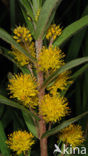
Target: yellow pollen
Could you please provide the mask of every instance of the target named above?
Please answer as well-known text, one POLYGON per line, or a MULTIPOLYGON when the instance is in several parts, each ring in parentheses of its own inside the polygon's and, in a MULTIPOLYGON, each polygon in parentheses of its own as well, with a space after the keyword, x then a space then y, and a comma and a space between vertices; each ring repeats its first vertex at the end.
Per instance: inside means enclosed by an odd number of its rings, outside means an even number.
POLYGON ((61 120, 63 116, 64 117, 67 113, 68 114, 69 107, 67 106, 68 104, 67 99, 63 97, 59 96, 61 95, 59 93, 57 97, 57 95, 51 96, 48 94, 47 95, 46 94, 42 100, 41 104, 40 105, 40 113, 43 117, 46 122, 56 122, 61 120))
MULTIPOLYGON (((14 55, 15 59, 15 61, 16 59, 21 66, 22 66, 26 65, 30 63, 30 61, 29 57, 25 55, 21 52, 16 49, 17 48, 12 47, 12 51, 8 52, 14 55)), ((32 42, 29 46, 27 43, 27 47, 30 53, 34 58, 35 56, 35 51, 34 42, 32 42)), ((26 50, 25 48, 26 47, 22 45, 22 47, 26 50)), ((27 52, 28 52, 28 51, 27 50, 27 52)))
POLYGON ((29 76, 31 75, 25 74, 23 75, 22 73, 18 75, 15 74, 10 80, 9 78, 9 82, 10 84, 8 86, 9 91, 10 89, 11 98, 15 98, 23 102, 22 104, 26 106, 31 106, 29 107, 35 108, 36 105, 37 107, 37 95, 38 91, 37 90, 37 86, 33 78, 34 77, 29 76))
POLYGON ((32 41, 32 37, 29 30, 25 27, 23 26, 24 27, 18 26, 19 27, 15 28, 13 32, 14 34, 13 38, 18 42, 21 43, 27 42, 31 42, 32 41))
POLYGON ((62 90, 62 91, 67 89, 67 86, 70 84, 72 84, 72 81, 70 80, 71 78, 70 73, 71 75, 71 71, 67 71, 65 72, 60 74, 52 86, 50 86, 48 90, 51 90, 49 91, 53 94, 56 94, 58 89, 62 90))
POLYGON ((54 41, 55 40, 57 36, 61 35, 62 31, 62 30, 59 25, 57 27, 56 24, 52 24, 49 28, 46 35, 46 39, 50 40, 52 37, 54 41))
POLYGON ((60 49, 55 47, 54 49, 51 45, 48 49, 44 47, 43 47, 39 56, 38 63, 40 67, 40 70, 48 72, 46 71, 51 70, 56 70, 56 69, 61 67, 64 63, 64 60, 63 59, 65 55, 64 54, 60 49))
POLYGON ((33 135, 32 134, 25 131, 18 130, 20 131, 16 131, 11 134, 8 136, 8 140, 6 142, 11 150, 12 150, 17 153, 17 155, 21 154, 23 151, 24 155, 26 151, 31 150, 31 146, 34 144, 33 135))
POLYGON ((59 139, 65 143, 72 145, 72 147, 76 147, 80 145, 80 144, 84 142, 83 132, 81 126, 72 124, 71 125, 67 127, 62 130, 60 136, 59 134, 59 139))

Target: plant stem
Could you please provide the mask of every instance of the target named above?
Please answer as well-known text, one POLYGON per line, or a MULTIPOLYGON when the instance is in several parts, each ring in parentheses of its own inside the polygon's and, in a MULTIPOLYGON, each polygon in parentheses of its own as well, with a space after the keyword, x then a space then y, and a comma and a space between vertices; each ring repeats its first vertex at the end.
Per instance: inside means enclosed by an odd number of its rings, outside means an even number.
POLYGON ((53 37, 52 37, 49 44, 49 47, 52 46, 54 39, 53 41, 53 37))
POLYGON ((33 78, 34 75, 30 64, 28 64, 28 68, 33 78))
MULTIPOLYGON (((43 116, 40 116, 39 127, 39 132, 40 144, 41 156, 47 156, 47 138, 45 138, 41 139, 41 137, 46 131, 46 124, 42 117, 43 116)), ((45 89, 41 88, 41 87, 43 83, 43 73, 41 70, 40 72, 38 68, 37 70, 37 74, 38 84, 38 88, 39 94, 38 92, 39 101, 39 105, 41 105, 41 101, 45 93, 45 89)), ((42 44, 42 40, 40 39, 36 41, 36 56, 38 60, 39 54, 41 52, 42 44)), ((40 113, 40 109, 39 107, 39 111, 40 113)))

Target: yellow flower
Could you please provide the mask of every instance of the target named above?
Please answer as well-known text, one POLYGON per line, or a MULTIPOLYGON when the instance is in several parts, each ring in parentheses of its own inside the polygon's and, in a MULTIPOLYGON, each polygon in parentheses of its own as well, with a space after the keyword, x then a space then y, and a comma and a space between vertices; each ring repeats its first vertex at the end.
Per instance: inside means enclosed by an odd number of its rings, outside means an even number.
POLYGON ((29 30, 25 27, 23 26, 24 27, 19 26, 18 27, 14 29, 13 33, 16 35, 13 36, 14 40, 15 38, 17 42, 20 43, 27 42, 31 42, 32 40, 31 34, 29 30))
POLYGON ((55 40, 57 36, 61 35, 62 31, 62 30, 59 25, 57 27, 56 24, 52 24, 49 28, 47 34, 46 35, 46 39, 48 39, 48 40, 52 38, 54 39, 52 40, 55 40))
POLYGON ((51 96, 48 94, 46 95, 45 95, 40 106, 40 113, 43 117, 46 122, 55 122, 60 121, 62 117, 63 117, 67 114, 68 114, 69 107, 67 106, 68 104, 67 100, 65 99, 67 98, 61 97, 58 93, 58 96, 51 96))
POLYGON ((49 90, 50 90, 52 94, 56 94, 57 90, 58 89, 65 90, 67 87, 67 85, 72 83, 73 82, 69 79, 71 78, 70 75, 71 71, 67 71, 65 72, 60 74, 54 83, 50 88, 49 86, 49 90))
POLYGON ((63 59, 65 55, 64 56, 64 52, 63 54, 60 49, 55 47, 54 49, 51 45, 49 48, 50 49, 48 49, 44 47, 42 49, 41 54, 40 52, 38 63, 40 67, 40 70, 44 71, 48 71, 50 69, 54 70, 61 67, 64 63, 64 60, 63 59))
POLYGON ((31 146, 34 144, 33 135, 32 134, 25 131, 18 130, 20 131, 16 131, 9 135, 8 140, 5 142, 8 144, 9 148, 15 152, 17 152, 17 155, 21 154, 23 151, 25 154, 26 151, 31 150, 31 146))
POLYGON ((12 94, 11 98, 15 98, 21 101, 22 101, 25 106, 31 106, 33 109, 37 104, 36 100, 37 101, 36 95, 37 97, 37 86, 34 81, 33 77, 29 76, 31 75, 26 74, 22 75, 24 74, 18 74, 20 75, 15 75, 10 79, 9 80, 10 84, 8 86, 9 91, 10 89, 10 94, 12 94))
POLYGON ((74 147, 78 146, 82 143, 83 143, 84 140, 83 133, 81 126, 72 124, 71 125, 67 127, 62 130, 60 135, 59 138, 60 140, 68 144, 72 145, 72 147, 74 147))
MULTIPOLYGON (((29 57, 28 57, 21 52, 16 49, 17 48, 12 47, 12 51, 9 52, 14 55, 16 60, 17 60, 20 65, 22 66, 26 65, 30 63, 30 61, 29 57)), ((35 56, 35 51, 34 42, 33 42, 29 45, 27 45, 27 47, 30 53, 34 58, 35 56)), ((25 48, 23 45, 22 47, 25 49, 25 48)))

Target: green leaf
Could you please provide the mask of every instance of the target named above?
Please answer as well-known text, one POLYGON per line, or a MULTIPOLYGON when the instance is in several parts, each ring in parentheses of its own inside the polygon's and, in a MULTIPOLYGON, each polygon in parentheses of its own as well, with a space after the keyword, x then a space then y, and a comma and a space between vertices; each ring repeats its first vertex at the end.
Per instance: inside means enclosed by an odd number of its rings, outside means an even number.
POLYGON ((40 4, 39 0, 32 0, 33 4, 33 9, 36 16, 36 13, 40 6, 40 4))
MULTIPOLYGON (((56 10, 55 8, 52 12, 52 16, 50 16, 49 20, 45 29, 46 32, 49 27, 51 23, 54 18, 56 11, 56 10)), ((45 37, 46 33, 45 33, 43 37, 45 37)))
MULTIPOLYGON (((85 34, 87 30, 87 28, 85 29, 81 31, 80 30, 80 34, 79 32, 72 38, 70 43, 69 46, 68 50, 66 51, 68 51, 67 54, 66 60, 68 60, 68 61, 76 58, 78 55, 79 54, 82 43, 85 36, 85 34)), ((86 15, 88 15, 88 5, 84 10, 82 16, 82 17, 86 15)))
POLYGON ((67 54, 66 60, 70 61, 71 60, 77 58, 80 50, 81 45, 85 36, 86 30, 87 29, 83 30, 79 33, 76 33, 78 34, 73 37, 75 38, 72 38, 71 42, 67 51, 68 51, 67 54), (75 47, 75 48, 74 49, 74 47, 75 47))
POLYGON ((10 100, 7 98, 1 95, 0 96, 0 103, 13 107, 21 110, 26 112, 28 114, 33 117, 37 120, 39 120, 39 119, 36 115, 31 112, 29 112, 31 111, 25 108, 25 107, 18 103, 10 100))
POLYGON ((72 75, 72 79, 74 80, 78 77, 84 72, 88 69, 88 64, 86 64, 78 70, 72 75))
POLYGON ((17 63, 18 62, 14 60, 8 52, 10 50, 7 50, 7 49, 0 46, 1 50, 0 48, 0 54, 7 58, 8 59, 12 62, 25 74, 26 73, 31 74, 29 70, 25 67, 22 67, 17 63))
POLYGON ((24 10, 21 8, 22 13, 24 17, 27 27, 30 31, 33 37, 35 38, 34 33, 34 27, 31 20, 29 20, 24 10))
MULTIPOLYGON (((15 112, 14 109, 12 113, 12 111, 9 106, 8 109, 7 107, 5 112, 4 110, 4 114, 2 118, 1 119, 1 120, 3 124, 4 129, 6 129, 7 128, 9 124, 11 124, 12 121, 13 123, 13 117, 15 112)), ((16 116, 15 119, 16 121, 16 116)), ((5 106, 4 104, 3 106, 5 106)), ((18 122, 18 121, 17 120, 17 122, 18 122)))
POLYGON ((60 46, 65 42, 71 37, 73 36, 71 35, 73 35, 85 27, 88 26, 88 16, 85 16, 75 22, 68 26, 63 30, 61 35, 59 35, 61 36, 57 38, 53 45, 56 46, 60 46))
POLYGON ((34 14, 33 16, 32 8, 30 6, 28 1, 26 0, 20 0, 20 2, 25 9, 28 15, 34 20, 34 14))
POLYGON ((10 152, 6 144, 7 137, 6 137, 3 126, 1 120, 0 122, 0 149, 3 156, 10 156, 10 152))
POLYGON ((42 135, 42 138, 47 137, 48 137, 57 133, 66 127, 73 123, 77 121, 83 117, 88 114, 88 110, 87 112, 83 113, 82 114, 70 119, 65 121, 59 125, 52 129, 48 131, 42 135))
POLYGON ((0 38, 13 46, 18 50, 24 54, 29 57, 32 62, 35 62, 35 58, 33 57, 28 53, 27 52, 27 51, 22 48, 11 36, 12 35, 9 35, 6 31, 1 28, 0 29, 0 38))
POLYGON ((23 112, 22 115, 23 113, 23 117, 27 126, 28 130, 31 131, 34 136, 38 138, 37 134, 37 130, 33 120, 27 113, 23 112))
MULTIPOLYGON (((88 72, 86 71, 83 78, 84 78, 83 81, 82 94, 83 94, 82 101, 83 99, 82 106, 82 110, 84 110, 85 111, 88 107, 87 103, 88 99, 87 92, 88 94, 88 72)), ((83 52, 83 56, 88 56, 88 30, 85 37, 85 41, 83 46, 84 50, 83 52)))
POLYGON ((45 87, 52 81, 56 78, 58 77, 58 75, 66 71, 67 70, 71 69, 80 65, 84 63, 88 62, 88 57, 81 57, 83 58, 79 58, 71 61, 67 63, 59 69, 58 69, 45 80, 42 86, 43 87, 45 87))
POLYGON ((38 19, 37 26, 35 34, 36 39, 40 38, 38 37, 43 37, 47 24, 49 21, 50 16, 53 16, 51 15, 53 11, 58 4, 59 6, 62 0, 46 0, 40 12, 39 21, 38 19))
MULTIPOLYGON (((82 74, 88 69, 88 64, 85 64, 85 65, 75 72, 71 77, 71 78, 73 81, 73 82, 82 74)), ((63 96, 65 96, 69 88, 72 84, 69 84, 66 89, 66 91, 65 89, 62 93, 63 96)))

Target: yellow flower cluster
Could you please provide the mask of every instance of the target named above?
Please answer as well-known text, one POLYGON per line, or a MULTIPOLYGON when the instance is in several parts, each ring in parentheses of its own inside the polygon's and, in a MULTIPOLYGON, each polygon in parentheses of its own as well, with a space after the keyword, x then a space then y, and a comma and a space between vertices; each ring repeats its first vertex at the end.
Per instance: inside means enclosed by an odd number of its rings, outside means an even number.
MULTIPOLYGON (((14 55, 16 60, 17 60, 20 65, 22 66, 26 65, 30 63, 30 61, 29 57, 28 57, 21 52, 16 49, 17 48, 12 47, 12 51, 10 53, 14 55)), ((27 47, 30 53, 34 58, 35 56, 35 49, 34 42, 33 42, 29 45, 27 45, 27 47)), ((23 45, 22 47, 25 49, 25 48, 23 45)))
POLYGON ((40 9, 38 9, 35 17, 35 21, 37 22, 40 14, 40 9))
POLYGON ((48 39, 48 40, 52 38, 54 39, 52 40, 55 40, 57 36, 61 35, 62 31, 62 30, 59 25, 57 27, 56 24, 52 24, 49 28, 46 35, 46 39, 48 39))
POLYGON ((59 138, 60 140, 68 144, 72 145, 72 147, 74 147, 78 146, 82 143, 83 143, 84 140, 83 133, 81 126, 72 124, 71 125, 67 127, 62 130, 60 135, 59 138))
POLYGON ((23 151, 25 154, 26 151, 31 150, 31 146, 34 144, 33 135, 32 134, 25 131, 24 131, 18 130, 20 131, 16 131, 10 134, 8 140, 6 142, 11 150, 12 150, 17 153, 17 155, 21 154, 23 151))
POLYGON ((49 69, 54 70, 61 67, 64 63, 63 59, 65 55, 64 56, 64 52, 63 54, 60 49, 55 47, 54 49, 51 45, 48 49, 45 47, 43 47, 39 56, 38 65, 39 63, 40 69, 40 70, 45 71, 47 72, 49 69))
POLYGON ((69 79, 71 78, 70 75, 71 71, 67 71, 65 72, 60 74, 54 83, 50 88, 49 86, 49 89, 52 94, 56 94, 57 90, 57 89, 64 90, 66 89, 67 85, 72 83, 73 82, 69 79))
POLYGON ((67 98, 61 97, 58 93, 58 96, 51 96, 48 94, 46 95, 45 95, 41 103, 40 108, 40 114, 43 115, 44 120, 47 122, 55 122, 60 121, 62 117, 63 117, 67 114, 68 114, 69 107, 67 106, 68 104, 67 100, 65 99, 67 98))
POLYGON ((32 37, 30 32, 27 28, 23 26, 24 27, 19 26, 18 27, 14 29, 13 33, 16 35, 13 36, 14 40, 15 38, 18 43, 31 42, 32 41, 32 37))
POLYGON ((15 75, 10 79, 9 80, 10 84, 8 86, 9 91, 10 89, 11 98, 15 98, 21 101, 22 101, 25 106, 29 106, 33 108, 35 108, 35 107, 37 104, 37 96, 36 98, 37 94, 37 85, 36 85, 34 80, 33 77, 29 76, 31 75, 26 74, 22 75, 24 74, 18 74, 20 75, 15 75))

